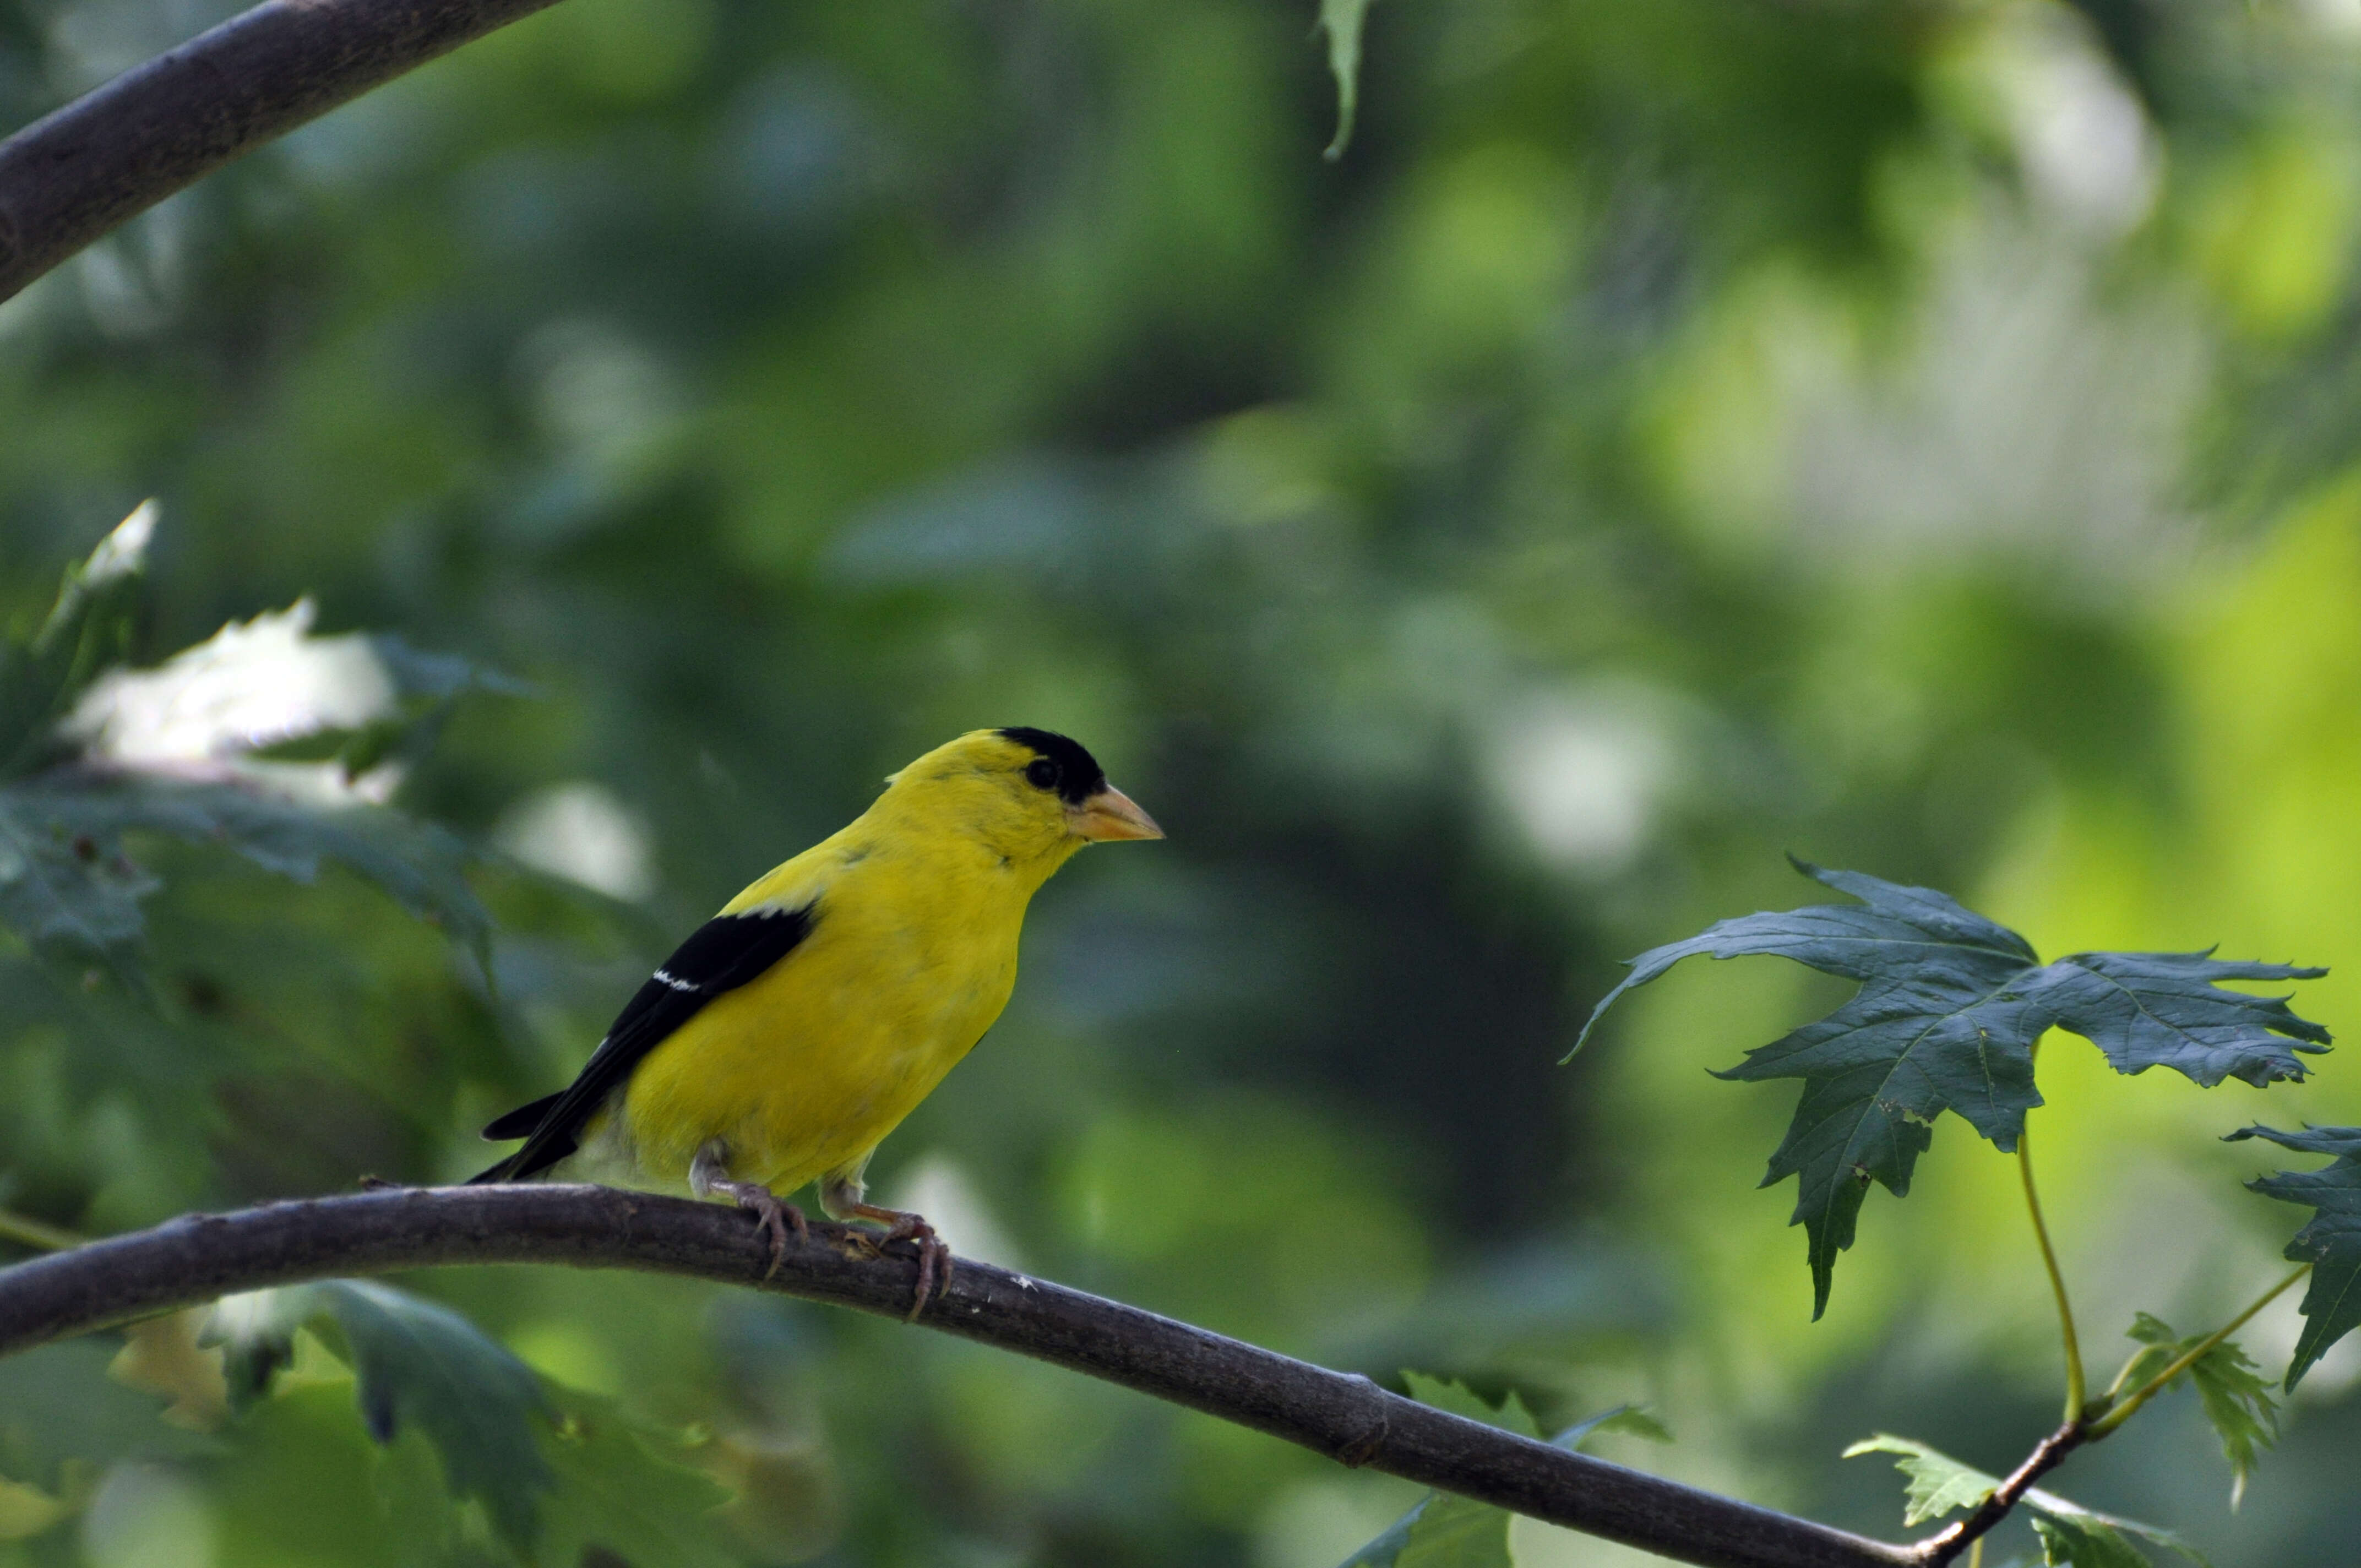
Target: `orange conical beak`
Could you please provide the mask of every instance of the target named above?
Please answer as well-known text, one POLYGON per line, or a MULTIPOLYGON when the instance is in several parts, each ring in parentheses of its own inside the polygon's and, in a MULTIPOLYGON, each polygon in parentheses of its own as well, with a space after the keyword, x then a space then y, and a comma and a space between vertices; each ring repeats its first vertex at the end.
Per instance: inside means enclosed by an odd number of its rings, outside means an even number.
POLYGON ((1076 836, 1089 841, 1161 839, 1166 836, 1150 817, 1121 791, 1108 785, 1081 803, 1067 807, 1068 828, 1076 836))

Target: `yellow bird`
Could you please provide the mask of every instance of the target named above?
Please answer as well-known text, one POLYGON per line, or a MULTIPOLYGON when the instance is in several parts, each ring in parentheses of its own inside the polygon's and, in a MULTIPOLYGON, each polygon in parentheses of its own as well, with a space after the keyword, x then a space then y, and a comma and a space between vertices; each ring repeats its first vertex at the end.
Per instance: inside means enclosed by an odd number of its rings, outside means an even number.
POLYGON ((487 1139, 525 1138, 524 1146, 473 1180, 587 1179, 735 1200, 771 1234, 775 1269, 792 1231, 807 1240, 804 1215, 780 1200, 816 1179, 822 1211, 838 1221, 870 1220, 921 1249, 916 1315, 950 1259, 921 1216, 865 1203, 862 1173, 876 1147, 997 1020, 1014 987, 1022 920, 1032 894, 1077 850, 1094 840, 1161 839, 1160 829, 1072 739, 1036 729, 972 731, 912 762, 854 822, 754 882, 683 942, 628 1003, 571 1087, 500 1116, 483 1129, 487 1139))

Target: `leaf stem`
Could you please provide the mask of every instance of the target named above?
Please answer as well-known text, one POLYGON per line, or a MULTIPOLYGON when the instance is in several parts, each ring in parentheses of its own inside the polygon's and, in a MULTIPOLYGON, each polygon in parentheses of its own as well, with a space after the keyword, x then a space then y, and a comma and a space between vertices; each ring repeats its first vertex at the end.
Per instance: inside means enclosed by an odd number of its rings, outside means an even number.
POLYGON ((2308 1262, 2290 1273, 2230 1321, 2166 1366, 2090 1425, 2089 1435, 2093 1441, 2107 1435, 2144 1405, 2310 1272, 2312 1266, 2308 1262))
POLYGON ((41 1251, 62 1251, 82 1245, 87 1238, 71 1231, 0 1208, 0 1239, 41 1251))
POLYGON ((2037 1193, 2029 1152, 2029 1128, 2019 1133, 2016 1151, 2026 1204, 2059 1316, 2067 1386, 2064 1419, 2070 1423, 2079 1421, 2083 1414, 2087 1394, 2084 1371, 2070 1299, 2047 1227, 2037 1193))

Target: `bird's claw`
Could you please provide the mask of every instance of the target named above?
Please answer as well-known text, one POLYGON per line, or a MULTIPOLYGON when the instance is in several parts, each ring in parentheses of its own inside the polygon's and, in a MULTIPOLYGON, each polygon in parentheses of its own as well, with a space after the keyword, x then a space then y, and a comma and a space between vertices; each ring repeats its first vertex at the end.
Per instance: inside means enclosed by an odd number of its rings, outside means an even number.
POLYGON ((768 1188, 751 1182, 716 1183, 717 1189, 729 1191, 735 1200, 737 1206, 756 1215, 757 1227, 770 1236, 772 1261, 763 1278, 766 1281, 776 1275, 785 1257, 788 1233, 791 1229, 799 1246, 809 1243, 809 1229, 804 1215, 796 1206, 782 1202, 768 1188))
POLYGON ((930 1224, 912 1214, 887 1233, 887 1240, 903 1239, 914 1242, 918 1251, 918 1273, 913 1302, 906 1321, 916 1321, 932 1295, 950 1288, 952 1255, 930 1224))
POLYGON ((863 1232, 847 1230, 847 1237, 859 1237, 870 1255, 876 1255, 884 1244, 906 1240, 915 1243, 918 1256, 918 1274, 914 1299, 905 1321, 916 1321, 930 1299, 949 1290, 953 1272, 952 1254, 926 1219, 915 1213, 862 1204, 851 1210, 851 1217, 884 1224, 884 1232, 873 1240, 863 1232))

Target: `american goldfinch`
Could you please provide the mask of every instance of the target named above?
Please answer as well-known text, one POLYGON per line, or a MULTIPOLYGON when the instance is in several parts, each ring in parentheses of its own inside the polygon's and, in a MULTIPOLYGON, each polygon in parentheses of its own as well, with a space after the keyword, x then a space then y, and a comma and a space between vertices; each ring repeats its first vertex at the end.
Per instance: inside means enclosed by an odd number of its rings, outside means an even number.
POLYGON ((865 1203, 862 1173, 877 1146, 976 1043, 1000 1014, 1014 987, 1022 920, 1031 896, 1076 850, 1095 840, 1161 839, 1161 831, 1074 740, 1038 729, 971 731, 909 763, 854 822, 758 879, 689 937, 631 997, 571 1087, 504 1114, 483 1129, 486 1139, 524 1138, 524 1146, 473 1180, 588 1179, 735 1201, 771 1235, 775 1270, 790 1231, 807 1240, 804 1215, 781 1199, 817 1179, 820 1207, 834 1220, 873 1222, 920 1247, 916 1314, 949 1266, 948 1252, 921 1216, 865 1203))

